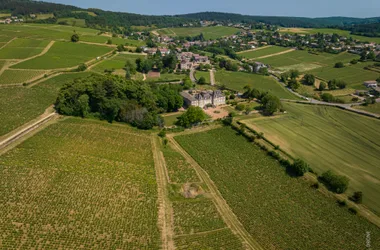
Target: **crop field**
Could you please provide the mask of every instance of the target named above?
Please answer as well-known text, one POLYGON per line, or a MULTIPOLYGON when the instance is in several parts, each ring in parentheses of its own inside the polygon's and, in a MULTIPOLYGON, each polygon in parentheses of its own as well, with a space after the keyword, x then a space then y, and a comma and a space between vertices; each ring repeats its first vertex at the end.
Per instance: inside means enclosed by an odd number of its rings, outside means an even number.
POLYGON ((103 55, 112 50, 112 49, 107 47, 94 45, 76 43, 62 42, 56 42, 50 49, 47 53, 43 55, 33 59, 12 66, 12 68, 25 69, 52 69, 73 67, 86 62, 99 56, 103 55))
POLYGON ((208 71, 196 71, 195 76, 198 81, 199 79, 199 78, 203 76, 205 78, 206 82, 206 84, 210 84, 211 83, 210 78, 210 72, 208 71))
POLYGON ((181 28, 171 28, 156 30, 160 34, 171 36, 180 36, 184 37, 189 36, 195 36, 200 35, 202 32, 206 40, 207 39, 215 39, 220 38, 224 36, 230 36, 236 34, 239 30, 239 29, 231 27, 218 26, 215 26, 211 27, 203 27, 181 28))
POLYGON ((54 16, 54 14, 50 13, 46 13, 48 14, 36 14, 36 19, 38 20, 42 20, 50 18, 53 18, 54 16))
POLYGON ((29 82, 34 79, 42 77, 46 72, 47 71, 42 71, 22 70, 5 70, 0 76, 0 85, 13 84, 20 84, 24 83, 29 82))
POLYGON ((157 223, 157 187, 154 164, 151 148, 151 137, 147 134, 124 125, 106 123, 106 122, 76 118, 68 118, 50 126, 2 156, 0 160, 0 182, 2 189, 0 215, 1 244, 5 249, 16 248, 26 248, 55 249, 63 248, 78 249, 158 249, 160 245, 160 235, 157 223))
POLYGON ((15 39, 0 50, 0 59, 23 59, 40 54, 43 50, 48 44, 49 42, 45 40, 22 39, 15 39))
POLYGON ((280 98, 291 99, 297 99, 297 97, 292 94, 283 87, 272 78, 268 76, 264 76, 256 74, 252 74, 241 72, 218 71, 215 76, 217 83, 221 85, 225 85, 227 88, 242 92, 244 92, 244 86, 248 85, 261 91, 267 91, 275 95, 280 98))
MULTIPOLYGON (((209 175, 227 202, 249 233, 261 244, 264 249, 340 249, 353 250, 362 249, 365 242, 365 232, 370 231, 374 240, 380 238, 380 229, 362 217, 352 215, 347 208, 341 208, 334 201, 315 189, 310 188, 308 184, 301 178, 295 178, 288 176, 278 162, 267 156, 265 152, 239 135, 232 128, 225 127, 205 132, 174 137, 179 143, 201 166, 209 175)), ((380 247, 379 241, 373 241, 371 247, 375 249, 380 247)))
POLYGON ((11 13, 0 13, 0 18, 5 17, 10 17, 11 15, 11 13))
POLYGON ((1 116, 0 136, 1 136, 11 131, 36 118, 40 115, 43 114, 46 109, 55 102, 60 88, 66 83, 70 82, 77 78, 91 75, 87 72, 85 73, 79 73, 63 74, 49 79, 30 88, 22 87, 0 88, 0 118, 1 116))
POLYGON ((59 23, 60 22, 66 22, 68 25, 78 27, 86 27, 86 23, 85 19, 68 18, 60 18, 56 21, 59 23))
POLYGON ((91 35, 88 35, 80 37, 80 41, 89 42, 93 43, 106 44, 110 38, 111 42, 112 40, 112 44, 116 45, 123 44, 123 45, 127 44, 127 43, 132 45, 135 44, 134 46, 142 46, 146 44, 142 41, 133 40, 129 39, 125 39, 118 37, 110 37, 102 35, 97 35, 95 36, 91 35))
POLYGON ((380 74, 373 71, 363 69, 363 66, 357 65, 353 65, 351 66, 347 66, 343 68, 336 68, 333 66, 329 66, 317 68, 307 72, 311 73, 318 77, 327 81, 334 79, 338 79, 347 82, 348 86, 356 84, 357 85, 362 85, 364 81, 371 80, 376 80, 379 76, 380 78, 380 74))
POLYGON ((239 55, 240 55, 247 58, 252 59, 264 56, 266 56, 282 52, 289 50, 290 48, 275 46, 269 46, 265 48, 261 48, 254 50, 252 50, 247 52, 239 53, 239 55))
POLYGON ((92 68, 92 71, 99 73, 104 73, 105 70, 109 70, 114 69, 116 70, 124 68, 127 60, 130 60, 134 62, 138 58, 143 58, 146 56, 139 54, 120 54, 105 60, 92 68))
POLYGON ((375 119, 359 115, 331 107, 303 105, 299 104, 283 103, 285 109, 288 113, 288 115, 273 119, 248 120, 244 121, 247 125, 252 127, 263 133, 271 141, 293 156, 302 158, 306 160, 314 170, 320 174, 330 169, 346 176, 350 179, 350 187, 348 192, 358 191, 362 191, 364 195, 363 203, 378 214, 380 214, 380 194, 378 191, 380 188, 380 143, 380 131, 377 129, 380 125, 380 121, 375 119))
POLYGON ((199 182, 199 179, 194 169, 184 158, 181 154, 175 151, 169 147, 165 147, 162 151, 164 155, 166 163, 166 166, 169 177, 171 183, 182 183, 195 182, 199 182))
POLYGON ((319 55, 312 54, 307 51, 296 50, 296 51, 291 52, 284 54, 266 58, 262 59, 261 58, 261 62, 268 64, 275 68, 293 65, 300 64, 319 64, 322 66, 327 66, 331 65, 333 67, 336 62, 348 62, 354 59, 359 59, 360 56, 344 52, 337 55, 333 54, 325 53, 317 54, 319 55))

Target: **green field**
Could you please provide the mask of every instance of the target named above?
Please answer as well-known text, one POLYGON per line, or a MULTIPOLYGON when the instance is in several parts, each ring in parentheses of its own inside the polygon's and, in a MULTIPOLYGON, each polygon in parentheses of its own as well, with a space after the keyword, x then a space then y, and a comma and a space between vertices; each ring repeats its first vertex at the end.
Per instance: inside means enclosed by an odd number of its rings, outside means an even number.
POLYGON ((107 47, 94 45, 84 44, 78 43, 60 42, 56 42, 50 49, 47 53, 41 56, 15 65, 11 68, 26 69, 53 69, 73 67, 86 62, 90 60, 94 59, 98 56, 104 55, 108 52, 112 51, 112 49, 107 47))
POLYGON ((89 15, 94 17, 98 15, 97 14, 93 12, 89 11, 72 11, 72 13, 87 13, 89 15))
POLYGON ((44 20, 49 18, 53 18, 54 16, 54 14, 50 13, 46 13, 48 14, 36 14, 36 19, 39 20, 44 20))
POLYGON ((275 95, 280 98, 291 99, 297 99, 297 97, 292 94, 272 78, 268 76, 263 76, 256 74, 252 74, 241 72, 219 71, 215 75, 217 83, 221 85, 225 85, 227 88, 235 90, 235 91, 244 92, 244 86, 248 85, 261 91, 267 91, 275 95))
POLYGON ((127 60, 130 60, 134 62, 138 58, 143 58, 146 56, 139 54, 119 54, 115 56, 105 60, 98 64, 94 67, 93 66, 92 71, 99 73, 104 73, 105 70, 109 70, 114 69, 116 70, 124 68, 127 60))
POLYGON ((365 239, 365 232, 371 232, 372 243, 371 248, 376 249, 380 247, 380 242, 376 239, 380 238, 380 229, 362 217, 352 215, 347 208, 340 208, 333 199, 327 197, 320 192, 312 188, 301 178, 293 178, 286 174, 284 169, 276 161, 269 157, 255 145, 248 142, 244 137, 237 135, 235 131, 227 127, 200 133, 174 137, 180 144, 201 166, 209 175, 227 202, 249 233, 262 245, 263 249, 316 249, 333 250, 340 249, 351 250, 364 249, 365 239))
POLYGON ((74 79, 91 75, 87 72, 85 73, 77 73, 65 74, 57 76, 30 88, 22 87, 0 88, 0 118, 1 116, 0 136, 1 136, 11 131, 36 118, 43 113, 51 105, 55 102, 60 88, 66 83, 70 82, 74 79))
POLYGON ((148 76, 147 81, 150 82, 176 82, 180 81, 185 78, 186 78, 187 75, 183 74, 171 73, 161 73, 159 78, 149 78, 148 76))
POLYGON ((137 46, 141 46, 145 45, 145 42, 143 41, 137 40, 125 39, 117 37, 110 37, 99 35, 94 36, 92 35, 88 35, 84 36, 81 36, 80 39, 81 41, 94 43, 105 44, 107 43, 109 39, 112 41, 112 44, 117 45, 121 44, 126 45, 137 47, 137 46))
POLYGON ((206 82, 206 84, 211 84, 210 77, 210 72, 208 71, 196 71, 195 74, 196 79, 199 80, 199 78, 203 76, 205 78, 206 82))
POLYGON ((380 125, 380 121, 375 119, 359 115, 331 107, 283 103, 285 109, 289 115, 279 117, 275 119, 255 119, 244 121, 248 126, 251 126, 261 132, 271 141, 293 156, 302 158, 306 160, 314 170, 321 174, 325 171, 332 169, 338 173, 346 176, 350 178, 350 187, 348 191, 350 193, 354 191, 362 191, 364 195, 363 203, 378 214, 380 214, 380 194, 378 191, 380 188, 380 142, 380 131, 377 129, 380 125))
POLYGON ((168 28, 157 30, 158 33, 162 35, 173 36, 184 36, 182 37, 191 36, 195 36, 200 35, 202 32, 205 38, 206 39, 215 39, 220 38, 224 36, 230 36, 236 34, 239 30, 239 29, 231 27, 220 26, 218 27, 214 26, 212 27, 202 27, 180 28, 168 28))
POLYGON ((40 54, 43 50, 48 44, 49 42, 44 40, 22 39, 15 39, 0 50, 0 59, 23 59, 40 54))
POLYGON ((0 76, 0 85, 13 84, 20 84, 24 83, 29 82, 34 79, 42 77, 47 72, 43 71, 39 71, 23 70, 5 70, 0 76))
POLYGON ((348 62, 354 59, 359 59, 358 55, 351 54, 344 52, 337 55, 333 54, 326 53, 322 53, 318 55, 312 54, 307 51, 296 50, 296 51, 291 52, 284 54, 266 58, 259 60, 262 62, 276 68, 282 67, 286 67, 291 65, 308 64, 318 64, 322 66, 329 66, 329 65, 333 66, 337 62, 348 62))
POLYGON ((177 117, 178 117, 182 114, 175 114, 173 115, 169 115, 163 116, 165 126, 171 126, 175 125, 175 124, 177 121, 177 117))
POLYGON ((237 53, 240 55, 247 58, 252 59, 264 56, 266 56, 282 52, 290 49, 290 48, 275 46, 269 46, 267 47, 261 48, 253 50, 247 52, 243 52, 237 53))
POLYGON ((161 244, 157 211, 157 187, 150 135, 122 125, 78 118, 69 118, 51 125, 14 149, 1 156, 0 165, 1 204, 0 209, 0 241, 4 249, 19 248, 29 249, 33 248, 50 249, 64 248, 77 249, 159 249, 161 244))
POLYGON ((0 13, 0 18, 6 17, 10 17, 11 15, 11 13, 0 13))
POLYGON ((377 104, 374 104, 366 106, 355 106, 355 108, 363 110, 374 113, 379 114, 380 114, 380 103, 375 103, 377 104))
POLYGON ((58 18, 57 22, 59 23, 60 22, 64 22, 71 26, 80 27, 86 27, 86 23, 85 19, 68 18, 58 18))
POLYGON ((318 68, 308 71, 308 73, 311 73, 325 81, 328 81, 334 79, 338 79, 347 82, 347 84, 352 85, 356 84, 360 90, 363 86, 363 82, 369 80, 375 80, 380 77, 380 73, 376 73, 376 72, 364 69, 366 63, 357 63, 359 64, 347 66, 343 68, 336 68, 332 65, 318 68))

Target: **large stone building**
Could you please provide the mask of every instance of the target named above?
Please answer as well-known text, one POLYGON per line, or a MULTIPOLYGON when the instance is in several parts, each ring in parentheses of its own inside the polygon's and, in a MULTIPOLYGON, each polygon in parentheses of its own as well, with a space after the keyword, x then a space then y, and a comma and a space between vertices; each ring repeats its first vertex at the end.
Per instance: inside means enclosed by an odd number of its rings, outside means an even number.
POLYGON ((207 106, 215 106, 222 105, 226 103, 226 99, 223 93, 219 90, 214 91, 208 90, 210 91, 185 91, 181 92, 181 94, 184 99, 185 105, 189 107, 190 106, 194 106, 203 108, 207 106))

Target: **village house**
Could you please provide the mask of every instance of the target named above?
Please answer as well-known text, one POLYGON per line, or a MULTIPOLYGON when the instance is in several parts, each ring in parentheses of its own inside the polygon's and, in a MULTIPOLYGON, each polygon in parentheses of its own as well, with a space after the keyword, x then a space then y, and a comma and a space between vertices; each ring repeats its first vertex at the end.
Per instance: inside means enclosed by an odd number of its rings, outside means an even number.
POLYGON ((253 70, 256 74, 257 73, 259 72, 261 68, 265 68, 268 67, 264 64, 260 62, 255 62, 254 65, 253 70))
POLYGON ((378 86, 378 85, 377 81, 366 81, 362 84, 368 88, 377 88, 378 86))
POLYGON ((226 99, 222 91, 218 90, 214 91, 209 90, 207 91, 185 91, 181 92, 181 96, 185 99, 184 100, 186 107, 193 106, 204 108, 208 106, 217 106, 222 105, 226 103, 226 99))
POLYGON ((189 70, 193 67, 193 63, 187 60, 183 60, 179 63, 181 64, 179 65, 181 70, 189 70))

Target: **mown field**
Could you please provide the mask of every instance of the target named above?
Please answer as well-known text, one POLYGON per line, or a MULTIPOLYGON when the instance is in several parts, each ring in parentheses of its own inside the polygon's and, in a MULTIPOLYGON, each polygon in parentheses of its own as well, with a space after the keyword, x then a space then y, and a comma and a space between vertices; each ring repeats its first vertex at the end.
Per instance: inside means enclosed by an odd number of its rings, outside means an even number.
POLYGON ((168 28, 157 30, 158 33, 162 35, 173 36, 180 36, 184 37, 189 36, 195 36, 200 35, 202 32, 206 40, 207 39, 216 39, 224 36, 228 36, 236 34, 239 30, 239 29, 232 27, 219 26, 219 27, 214 26, 212 27, 202 27, 180 28, 168 28))
MULTIPOLYGON (((261 244, 264 249, 342 249, 351 250, 364 249, 366 232, 370 232, 372 239, 378 239, 380 235, 380 229, 362 217, 353 215, 345 208, 341 208, 330 198, 312 188, 302 179, 290 177, 278 163, 267 155, 255 145, 248 142, 244 137, 237 135, 235 131, 227 127, 205 132, 174 137, 180 144, 207 172, 216 185, 227 202, 249 233, 261 244)), ((374 249, 380 247, 378 240, 373 240, 370 246, 374 249)))
POLYGON ((195 74, 196 79, 198 80, 201 78, 199 77, 204 77, 206 81, 206 84, 211 84, 210 77, 210 72, 208 71, 196 71, 195 74))
POLYGON ((341 53, 337 55, 333 54, 325 53, 317 54, 319 55, 312 54, 307 51, 296 50, 296 51, 291 52, 284 54, 266 58, 259 60, 262 62, 276 68, 289 66, 294 65, 307 64, 305 65, 312 64, 318 64, 322 66, 331 66, 333 67, 336 62, 348 62, 354 59, 359 59, 358 55, 347 53, 341 53))
POLYGON ((318 68, 308 71, 308 73, 311 73, 320 78, 328 82, 329 80, 336 79, 342 80, 347 83, 349 87, 357 88, 362 89, 363 87, 363 82, 369 80, 375 80, 380 77, 380 73, 364 69, 366 63, 357 63, 359 64, 346 66, 343 68, 336 68, 332 65, 318 68), (357 85, 355 86, 350 86, 351 85, 357 85))
POLYGON ((146 56, 139 54, 119 54, 115 56, 105 60, 93 67, 91 70, 98 73, 104 73, 105 70, 109 70, 116 69, 114 70, 122 69, 124 68, 127 60, 129 60, 133 62, 135 62, 137 58, 143 58, 146 56))
POLYGON ((4 47, 0 49, 0 59, 23 59, 40 54, 43 50, 48 44, 49 42, 45 40, 40 40, 26 39, 20 38, 22 39, 16 39, 11 42, 4 47))
POLYGON ((34 79, 43 77, 46 72, 47 71, 43 71, 21 70, 5 70, 0 76, 0 85, 13 84, 20 84, 24 83, 29 82, 34 79))
POLYGON ((69 118, 52 125, 0 157, 0 184, 2 191, 0 198, 0 216, 1 244, 3 249, 20 248, 58 249, 62 248, 81 249, 160 249, 160 235, 157 223, 157 188, 154 164, 151 148, 151 137, 146 133, 121 125, 92 120, 85 120, 78 118, 69 118))
POLYGON ((198 176, 194 168, 186 160, 182 155, 173 149, 171 143, 165 147, 161 148, 165 159, 170 187, 169 197, 171 201, 172 211, 174 238, 174 242, 177 249, 243 249, 240 239, 232 233, 223 220, 211 198, 206 194, 203 194, 208 191, 203 189, 198 176), (191 198, 185 198, 182 193, 185 186, 192 187, 198 187, 198 196, 191 198))
POLYGON ((271 141, 295 157, 299 157, 304 159, 309 163, 312 168, 320 174, 330 169, 335 171, 350 178, 350 187, 348 191, 350 193, 354 191, 362 191, 364 195, 363 203, 378 214, 380 214, 380 194, 378 191, 380 188, 380 142, 380 131, 377 129, 380 125, 380 121, 375 119, 340 110, 332 107, 303 105, 299 104, 283 103, 284 107, 289 114, 273 119, 246 120, 245 123, 263 133, 271 141))
POLYGON ((373 104, 368 106, 355 106, 355 108, 363 110, 374 113, 379 114, 380 114, 380 103, 375 103, 377 104, 373 104))
POLYGON ((289 50, 290 48, 275 46, 267 46, 269 47, 261 48, 257 49, 246 52, 239 53, 239 55, 240 55, 247 58, 252 59, 270 55, 278 53, 289 50))
POLYGON ((72 81, 77 78, 91 75, 87 72, 85 73, 79 73, 63 74, 47 80, 30 88, 22 87, 0 88, 0 118, 1 116, 0 136, 1 136, 11 131, 36 118, 43 113, 51 105, 53 105, 56 100, 59 90, 64 84, 72 81))
POLYGON ((159 78, 149 77, 148 76, 146 81, 153 82, 177 82, 182 80, 188 76, 186 74, 168 73, 161 73, 159 78))
POLYGON ((297 99, 297 97, 292 94, 283 87, 272 78, 268 76, 263 76, 255 74, 252 74, 241 72, 218 71, 215 75, 217 83, 221 85, 225 85, 227 88, 242 92, 244 92, 244 86, 248 85, 261 91, 267 91, 275 95, 280 98, 291 99, 297 99))
POLYGON ((80 64, 96 58, 97 56, 101 56, 113 50, 107 47, 95 45, 84 44, 78 43, 60 42, 56 42, 50 49, 47 53, 43 55, 38 57, 12 66, 12 68, 25 69, 50 69, 67 68, 76 66, 80 64))
POLYGON ((171 126, 175 125, 175 124, 177 121, 177 117, 178 117, 182 114, 175 114, 173 115, 169 115, 163 116, 165 126, 171 126))

